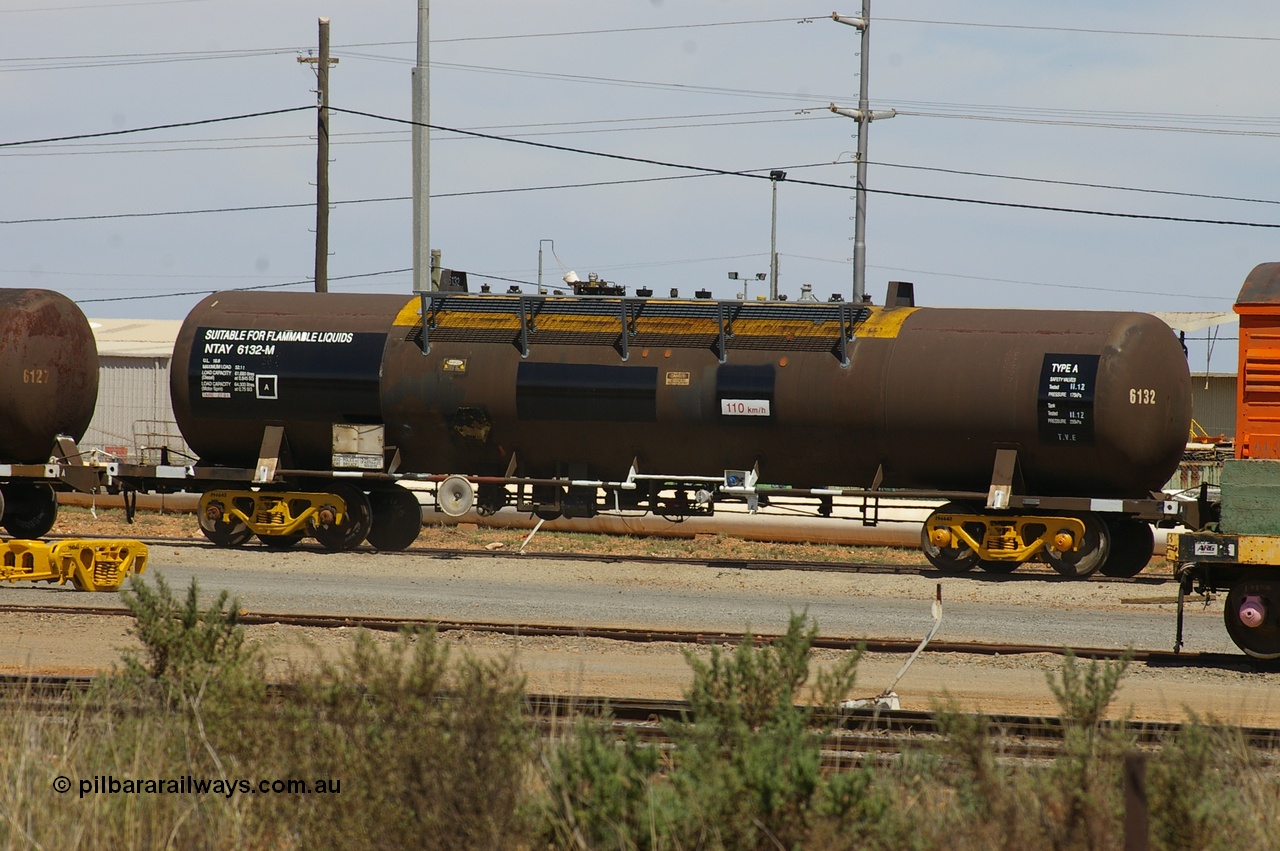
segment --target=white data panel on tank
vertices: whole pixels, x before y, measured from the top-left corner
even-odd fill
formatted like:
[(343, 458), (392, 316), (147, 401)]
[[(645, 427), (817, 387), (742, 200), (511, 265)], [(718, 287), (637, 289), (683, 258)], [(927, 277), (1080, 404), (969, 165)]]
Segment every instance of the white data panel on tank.
[(770, 400), (721, 399), (721, 414), (728, 416), (758, 416), (767, 417), (771, 415)]

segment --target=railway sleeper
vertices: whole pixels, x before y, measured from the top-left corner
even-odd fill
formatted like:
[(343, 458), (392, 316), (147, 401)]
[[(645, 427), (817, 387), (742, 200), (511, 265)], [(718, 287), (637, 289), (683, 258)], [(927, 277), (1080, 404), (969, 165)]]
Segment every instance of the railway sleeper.
[(0, 580), (11, 582), (22, 581), (40, 581), (62, 585), (70, 582), (77, 591), (117, 591), (128, 577), (145, 572), (149, 554), (148, 546), (136, 540), (65, 540), (54, 543), (16, 539), (0, 542)]

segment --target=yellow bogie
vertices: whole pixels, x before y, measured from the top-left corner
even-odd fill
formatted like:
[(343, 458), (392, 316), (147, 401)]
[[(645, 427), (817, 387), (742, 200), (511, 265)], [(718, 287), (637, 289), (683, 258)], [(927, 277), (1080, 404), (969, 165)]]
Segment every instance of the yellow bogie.
[(116, 591), (130, 575), (144, 573), (149, 555), (148, 548), (142, 542), (131, 540), (67, 540), (54, 543), (29, 540), (0, 541), (0, 581), (42, 581), (62, 585), (70, 581), (78, 591)]
[(310, 526), (343, 525), (347, 515), (347, 505), (341, 497), (333, 493), (217, 490), (205, 492), (200, 499), (199, 514), (201, 527), (207, 529), (220, 527), (237, 528), (243, 525), (250, 533), (265, 537), (287, 537), (307, 532)]
[(325, 548), (331, 551), (350, 550), (361, 544), (372, 529), (372, 512), (369, 500), (362, 489), (334, 481), (329, 492), (310, 492), (271, 490), (219, 490), (205, 492), (200, 499), (198, 514), (200, 526), (205, 535), (219, 547), (238, 547), (256, 535), (271, 549), (285, 550), (306, 535), (312, 536)]
[(1048, 551), (1060, 553), (1078, 549), (1085, 536), (1085, 525), (1080, 518), (1065, 516), (1041, 516), (1035, 515), (1013, 516), (935, 512), (927, 521), (927, 534), (936, 545), (966, 548), (974, 552), (981, 561), (1000, 561), (1024, 563)]

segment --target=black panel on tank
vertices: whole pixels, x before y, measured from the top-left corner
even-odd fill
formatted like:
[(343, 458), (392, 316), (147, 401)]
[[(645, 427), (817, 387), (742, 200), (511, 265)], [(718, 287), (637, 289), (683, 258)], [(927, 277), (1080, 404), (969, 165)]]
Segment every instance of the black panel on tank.
[[(721, 420), (728, 422), (766, 424), (773, 418), (773, 408), (776, 374), (773, 364), (753, 365), (725, 365), (716, 368), (716, 396)], [(743, 411), (754, 411), (748, 415), (743, 415)], [(752, 403), (762, 403), (753, 407)]]
[(379, 373), (387, 334), (360, 332), (227, 329), (200, 327), (196, 331), (187, 368), (193, 414), (199, 416), (321, 422), (380, 422)]
[(521, 420), (652, 422), (657, 420), (656, 402), (657, 368), (616, 366), (593, 364), (521, 363), (518, 368), (516, 396), (517, 418)]
[(1070, 443), (1094, 444), (1094, 404), (1100, 355), (1094, 354), (1049, 354), (1044, 355), (1038, 394), (1038, 431), (1040, 442), (1048, 444)]

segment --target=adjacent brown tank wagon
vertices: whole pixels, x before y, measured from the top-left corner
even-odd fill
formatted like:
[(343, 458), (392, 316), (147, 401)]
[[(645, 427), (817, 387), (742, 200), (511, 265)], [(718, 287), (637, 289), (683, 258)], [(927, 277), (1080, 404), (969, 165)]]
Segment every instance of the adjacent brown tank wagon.
[(49, 459), (58, 435), (81, 439), (92, 417), (98, 394), (98, 361), (95, 340), (87, 319), (76, 304), (59, 293), (37, 289), (1, 289), (0, 294), (0, 386), (5, 389), (6, 403), (0, 411), (0, 462), (41, 463)]
[[(173, 407), (185, 437), (206, 467), (259, 468), (264, 459), (292, 472), (361, 468), (373, 501), (393, 499), (367, 483), (378, 475), (451, 478), (439, 502), (448, 511), (476, 498), (482, 511), (513, 501), (544, 516), (636, 508), (676, 516), (710, 512), (717, 499), (759, 500), (784, 493), (822, 498), (851, 490), (905, 489), (961, 498), (926, 525), (925, 549), (939, 567), (1006, 569), (1045, 556), (1067, 573), (1085, 573), (1127, 551), (1128, 570), (1163, 505), (1152, 498), (1179, 463), (1190, 419), (1190, 382), (1184, 355), (1172, 330), (1155, 318), (1139, 313), (915, 308), (906, 297), (887, 307), (830, 302), (722, 302), (709, 300), (434, 293), (419, 297), (234, 292), (211, 295), (189, 314), (174, 351)], [(338, 451), (336, 435), (360, 435), (365, 428), (382, 440), (368, 451)]]
[(74, 455), (73, 443), (82, 437), (93, 415), (98, 389), (98, 361), (95, 340), (87, 319), (76, 304), (59, 293), (40, 289), (0, 289), (0, 384), (6, 400), (0, 414), (0, 523), (18, 538), (35, 538), (48, 532), (56, 518), (57, 505), (51, 483), (62, 481), (62, 465), (46, 465), (52, 456), (67, 453)]

